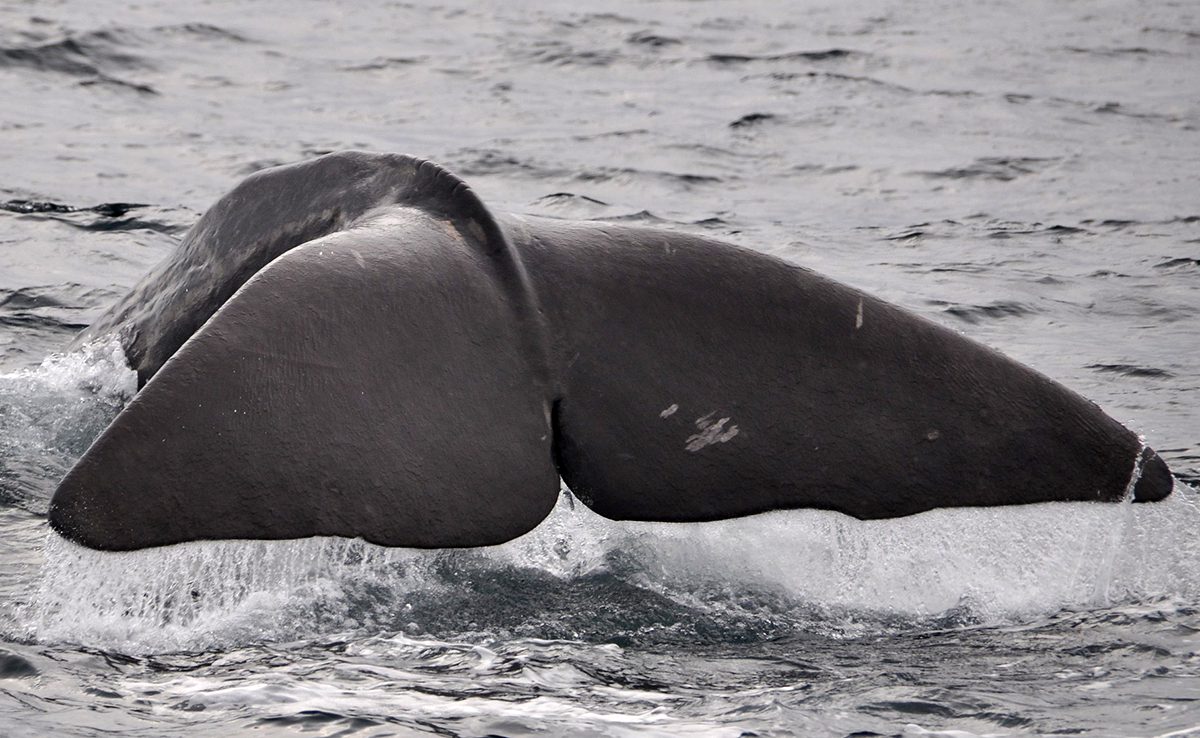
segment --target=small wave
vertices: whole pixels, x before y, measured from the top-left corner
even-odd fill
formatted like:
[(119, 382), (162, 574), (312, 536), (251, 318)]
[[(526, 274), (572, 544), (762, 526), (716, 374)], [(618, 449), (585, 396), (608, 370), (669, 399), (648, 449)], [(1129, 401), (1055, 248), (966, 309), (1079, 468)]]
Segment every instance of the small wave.
[(550, 179), (568, 174), (566, 170), (546, 166), (525, 158), (521, 158), (497, 149), (478, 149), (469, 148), (458, 150), (445, 157), (450, 168), (459, 176), (471, 176), (499, 174), (531, 176), (541, 179)]
[(614, 181), (622, 183), (648, 180), (687, 190), (700, 186), (723, 183), (723, 179), (717, 176), (656, 170), (649, 170), (630, 168), (610, 168), (606, 167), (581, 171), (575, 174), (576, 179), (589, 182), (605, 182)]
[(808, 70), (801, 72), (790, 72), (774, 71), (766, 74), (750, 75), (745, 79), (754, 79), (759, 78), (772, 80), (778, 82), (787, 82), (796, 80), (809, 81), (828, 81), (837, 86), (847, 86), (847, 83), (856, 86), (867, 85), (877, 90), (894, 93), (906, 96), (912, 95), (933, 94), (919, 91), (906, 86), (863, 75), (855, 75), (825, 71)]
[(926, 232), (922, 230), (908, 230), (898, 234), (884, 237), (884, 240), (891, 241), (914, 241), (926, 236)]
[[(1142, 111), (1130, 108), (1117, 101), (1110, 100), (1102, 103), (1092, 100), (1082, 100), (1057, 96), (1041, 98), (1025, 95), (1009, 94), (1004, 97), (1010, 103), (1023, 104), (1035, 101), (1050, 108), (1068, 108), (1081, 112), (1104, 115), (1116, 115), (1143, 120), (1173, 123), (1178, 123), (1187, 119), (1175, 113), (1166, 114)], [(1063, 118), (1076, 123), (1087, 122), (1077, 118)]]
[(123, 218), (102, 217), (91, 221), (81, 222), (65, 219), (59, 219), (70, 225), (81, 230), (97, 232), (122, 231), (149, 231), (171, 235), (185, 231), (189, 226), (152, 219), (135, 217)]
[(779, 54), (758, 55), (748, 54), (720, 53), (711, 54), (706, 57), (707, 61), (722, 65), (739, 64), (754, 62), (770, 62), (800, 60), (805, 61), (818, 62), (866, 56), (864, 52), (840, 48), (832, 48), (823, 50), (790, 52)]
[(813, 173), (823, 175), (830, 175), (856, 171), (861, 168), (857, 165), (832, 165), (810, 164), (800, 164), (792, 166), (790, 171), (797, 173)]
[(125, 36), (113, 31), (98, 31), (69, 37), (57, 41), (31, 46), (0, 48), (0, 67), (22, 67), (40, 71), (47, 71), (79, 76), (99, 76), (110, 70), (130, 70), (150, 68), (150, 64), (138, 56), (119, 50), (126, 42)]
[(381, 720), (345, 715), (314, 709), (310, 709), (287, 715), (259, 718), (255, 722), (255, 727), (278, 727), (293, 728), (301, 732), (314, 732), (333, 727), (341, 728), (340, 735), (348, 735), (364, 730), (376, 727), (386, 727), (389, 723)]
[(915, 172), (916, 175), (932, 179), (946, 178), (953, 179), (971, 179), (990, 180), (1007, 182), (1022, 176), (1037, 174), (1060, 161), (1057, 157), (1040, 158), (1036, 157), (986, 157), (975, 160), (972, 164), (962, 167), (953, 167), (941, 170)]
[(729, 128), (748, 128), (776, 118), (778, 117), (774, 114), (766, 113), (750, 113), (739, 118), (729, 124)]
[(208, 40), (225, 41), (239, 43), (252, 43), (251, 39), (235, 31), (208, 23), (197, 22), (181, 24), (158, 26), (153, 29), (157, 33), (165, 35), (183, 35)]
[(622, 54), (617, 50), (597, 49), (579, 50), (564, 42), (557, 41), (535, 43), (532, 49), (523, 50), (524, 54), (534, 62), (562, 66), (607, 67), (622, 58)]
[(1181, 482), (1191, 487), (1200, 489), (1200, 454), (1196, 453), (1194, 449), (1169, 449), (1162, 452), (1163, 458), (1168, 461), (1173, 474)]
[(1200, 31), (1195, 31), (1184, 28), (1143, 27), (1142, 33), (1156, 33), (1182, 36), (1187, 39), (1200, 40)]
[(1135, 377), (1168, 378), (1176, 376), (1165, 370), (1153, 367), (1146, 367), (1129, 364), (1091, 364), (1086, 367), (1092, 369), (1098, 372), (1109, 373), (1113, 373)]
[(592, 205), (607, 206), (610, 204), (588, 196), (567, 192), (559, 192), (547, 195), (538, 199), (537, 203), (585, 202)]
[(655, 33), (648, 31), (642, 31), (632, 34), (625, 39), (627, 43), (659, 49), (658, 48), (681, 45), (682, 41), (676, 38)]
[[(1115, 296), (1107, 301), (1095, 303), (1092, 308), (1097, 314), (1114, 316), (1133, 317), (1144, 320), (1152, 320), (1161, 325), (1194, 319), (1200, 311), (1195, 307), (1173, 301), (1164, 302), (1145, 294)], [(1131, 275), (1103, 270), (1087, 275), (1094, 278), (1130, 278)]]
[(996, 320), (1014, 317), (1022, 317), (1035, 314), (1039, 311), (1020, 303), (1011, 301), (999, 301), (986, 305), (949, 304), (941, 301), (930, 301), (934, 305), (945, 305), (943, 311), (968, 323), (976, 324), (984, 320)]
[(558, 217), (591, 219), (599, 217), (612, 211), (612, 206), (608, 203), (592, 197), (569, 192), (558, 192), (543, 196), (532, 204), (535, 212), (554, 215)]
[(579, 134), (571, 136), (571, 140), (579, 142), (584, 142), (601, 140), (611, 138), (618, 138), (622, 139), (648, 135), (650, 131), (649, 129), (640, 128), (636, 129), (606, 131), (592, 134)]
[(11, 291), (0, 300), (0, 309), (25, 309), (47, 307), (61, 307), (64, 303), (60, 300), (58, 291), (52, 288), (40, 287), (28, 287)]
[(105, 29), (69, 35), (59, 40), (30, 46), (0, 48), (0, 68), (22, 68), (36, 72), (46, 72), (81, 78), (78, 84), (86, 86), (101, 85), (136, 92), (140, 95), (157, 95), (158, 91), (151, 85), (126, 79), (125, 73), (155, 70), (155, 66), (142, 55), (132, 53), (130, 48), (142, 43), (137, 33), (127, 29)]
[(75, 333), (87, 327), (87, 323), (83, 323), (50, 315), (38, 314), (19, 311), (0, 315), (0, 325), (13, 327), (37, 329), (44, 332), (67, 333)]
[(1172, 115), (1134, 111), (1120, 103), (1111, 101), (1093, 108), (1092, 112), (1102, 114), (1111, 114), (1144, 120), (1177, 121), (1178, 117)]
[(1140, 221), (1123, 219), (1106, 219), (1098, 221), (1090, 219), (1081, 220), (1082, 225), (1097, 225), (1101, 227), (1107, 227), (1119, 230), (1133, 226), (1141, 225)]
[(593, 13), (587, 13), (579, 17), (578, 22), (579, 25), (632, 25), (640, 23), (637, 19), (611, 12), (595, 12)]
[(1041, 234), (1060, 235), (1073, 235), (1090, 233), (1086, 229), (1058, 224), (1055, 224), (1036, 231)]
[(1184, 267), (1189, 268), (1196, 267), (1200, 267), (1200, 259), (1187, 257), (1181, 257), (1177, 258), (1173, 258), (1163, 262), (1154, 265), (1157, 269), (1172, 269)]
[(93, 206), (74, 206), (54, 202), (17, 199), (0, 203), (0, 210), (30, 217), (40, 217), (52, 219), (80, 230), (98, 232), (146, 230), (171, 235), (182, 232), (191, 226), (159, 219), (126, 215), (130, 212), (153, 207), (147, 204), (118, 202), (104, 203)]
[(1152, 49), (1145, 47), (1088, 48), (1068, 46), (1065, 50), (1075, 53), (1104, 57), (1120, 57), (1133, 56), (1140, 57), (1149, 56), (1176, 55), (1171, 51)]
[(33, 677), (39, 675), (38, 669), (27, 659), (23, 656), (0, 649), (0, 679), (7, 679)]
[(94, 78), (80, 81), (78, 84), (86, 87), (99, 85), (103, 85), (126, 89), (142, 94), (151, 95), (156, 95), (160, 94), (155, 88), (147, 84), (137, 83), (105, 75), (101, 75)]
[(663, 225), (673, 222), (667, 219), (645, 210), (635, 212), (617, 215), (597, 217), (596, 220), (614, 222), (623, 222), (645, 224)]
[(59, 40), (37, 45), (0, 48), (0, 68), (19, 68), (85, 78), (79, 83), (85, 85), (108, 85), (145, 94), (159, 94), (151, 85), (125, 80), (118, 74), (122, 72), (150, 70), (155, 66), (141, 56), (128, 51), (127, 47), (137, 44), (139, 40), (133, 32), (122, 29), (108, 29), (71, 35)]
[(1048, 226), (1036, 223), (1029, 226), (1019, 226), (1012, 224), (1003, 224), (990, 227), (987, 237), (997, 239), (1007, 239), (1014, 236), (1033, 235), (1066, 236), (1091, 233), (1087, 229), (1059, 224)]
[(368, 62), (361, 62), (339, 66), (340, 71), (354, 72), (363, 71), (376, 71), (393, 68), (404, 68), (423, 63), (426, 59), (422, 57), (388, 57), (374, 59)]
[(111, 302), (118, 294), (109, 289), (92, 287), (74, 282), (60, 284), (25, 287), (13, 290), (0, 290), (0, 310), (66, 309), (73, 310), (103, 306)]
[(105, 288), (94, 288), (75, 283), (55, 284), (57, 285), (34, 286), (13, 290), (0, 290), (0, 322), (6, 341), (0, 355), (8, 366), (38, 366), (47, 351), (60, 350), (71, 337), (86, 326), (95, 310), (111, 302), (115, 295), (113, 291)]
[(118, 218), (123, 216), (131, 210), (148, 207), (146, 204), (114, 202), (87, 207), (78, 207), (47, 201), (34, 201), (17, 199), (0, 203), (0, 210), (23, 214), (56, 214), (86, 212), (91, 212), (105, 217)]

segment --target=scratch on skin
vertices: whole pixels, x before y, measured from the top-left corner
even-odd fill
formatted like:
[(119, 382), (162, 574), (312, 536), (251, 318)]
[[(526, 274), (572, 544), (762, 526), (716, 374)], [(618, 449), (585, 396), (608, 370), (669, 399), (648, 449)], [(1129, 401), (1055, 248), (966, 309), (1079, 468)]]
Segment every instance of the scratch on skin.
[(678, 404), (673, 403), (659, 414), (660, 418), (666, 418), (674, 414), (679, 408)]
[(860, 298), (858, 304), (855, 327), (857, 330), (862, 328), (864, 320), (864, 301)]
[(696, 452), (712, 444), (728, 442), (739, 433), (738, 425), (730, 425), (728, 429), (724, 427), (730, 420), (729, 416), (715, 421), (711, 418), (715, 414), (715, 410), (695, 421), (695, 425), (700, 432), (689, 437), (686, 441), (686, 449), (691, 452)]

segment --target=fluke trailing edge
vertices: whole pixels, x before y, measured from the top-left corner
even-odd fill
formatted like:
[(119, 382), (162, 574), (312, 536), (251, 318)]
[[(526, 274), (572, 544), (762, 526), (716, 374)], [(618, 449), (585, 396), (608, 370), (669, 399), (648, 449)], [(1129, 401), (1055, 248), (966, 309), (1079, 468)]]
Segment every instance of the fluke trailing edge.
[(76, 342), (117, 332), (143, 387), (58, 486), (49, 521), (63, 536), (94, 548), (123, 550), (201, 539), (349, 536), (392, 546), (439, 547), (498, 544), (531, 530), (553, 508), (561, 476), (580, 499), (603, 516), (626, 520), (702, 521), (796, 507), (827, 508), (865, 519), (902, 516), (938, 507), (1013, 504), (1060, 500), (1157, 500), (1169, 495), (1174, 482), (1165, 464), (1130, 431), (1063, 386), (977, 343), (871, 296), (784, 261), (691, 234), (600, 224), (493, 215), (465, 184), (436, 165), (406, 156), (345, 152), (257, 173), (211, 207), (172, 254)]

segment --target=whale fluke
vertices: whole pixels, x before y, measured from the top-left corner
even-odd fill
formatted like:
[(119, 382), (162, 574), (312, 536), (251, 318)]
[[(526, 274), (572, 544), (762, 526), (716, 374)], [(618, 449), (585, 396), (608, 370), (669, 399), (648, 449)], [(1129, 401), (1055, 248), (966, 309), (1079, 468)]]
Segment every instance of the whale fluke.
[[(938, 507), (1011, 504), (1063, 500), (1122, 500), (1143, 446), (1138, 438), (1091, 403), (1061, 385), (985, 346), (869, 295), (792, 264), (691, 235), (539, 220), (516, 238), (547, 315), (561, 384), (556, 426), (559, 469), (570, 488), (600, 514), (617, 519), (698, 521), (793, 507), (829, 508), (863, 519), (904, 516)], [(1149, 451), (1137, 499), (1163, 498), (1173, 485), (1165, 465)]]
[(173, 254), (79, 340), (116, 332), (144, 387), (62, 481), (51, 502), (50, 523), (62, 535), (94, 548), (124, 550), (200, 539), (356, 536), (388, 546), (477, 546), (503, 542), (534, 528), (556, 502), (560, 475), (579, 498), (603, 516), (627, 520), (702, 521), (803, 506), (835, 510), (864, 519), (902, 516), (938, 507), (1071, 500), (1158, 500), (1170, 494), (1174, 482), (1163, 460), (1091, 402), (997, 352), (876, 298), (779, 259), (690, 234), (604, 224), (493, 215), (466, 185), (437, 166), (405, 156), (344, 152), (255, 174), (206, 213)]

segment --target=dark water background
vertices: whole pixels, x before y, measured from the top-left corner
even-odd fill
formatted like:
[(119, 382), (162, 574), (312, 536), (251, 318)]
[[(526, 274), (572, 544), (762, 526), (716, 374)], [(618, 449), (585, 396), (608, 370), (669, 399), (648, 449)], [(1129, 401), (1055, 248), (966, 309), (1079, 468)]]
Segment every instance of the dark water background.
[(251, 171), (343, 148), (407, 152), (447, 164), (497, 209), (562, 217), (626, 220), (700, 232), (803, 263), (984, 341), (1076, 389), (1146, 437), (1186, 483), (1200, 483), (1200, 3), (1157, 1), (782, 3), (620, 1), (587, 6), (550, 2), (149, 2), (3, 2), (0, 6), (0, 255), (0, 472), (0, 735), (722, 736), (993, 735), (1200, 736), (1200, 502), (1189, 487), (1157, 506), (1052, 505), (991, 510), (951, 510), (874, 524), (809, 510), (691, 526), (608, 524), (565, 498), (535, 533), (493, 550), (417, 553), (339, 541), (200, 544), (126, 555), (94, 554), (47, 535), (43, 512), (54, 483), (133, 391), (112, 347), (42, 362), (164, 255), (209, 203)]

